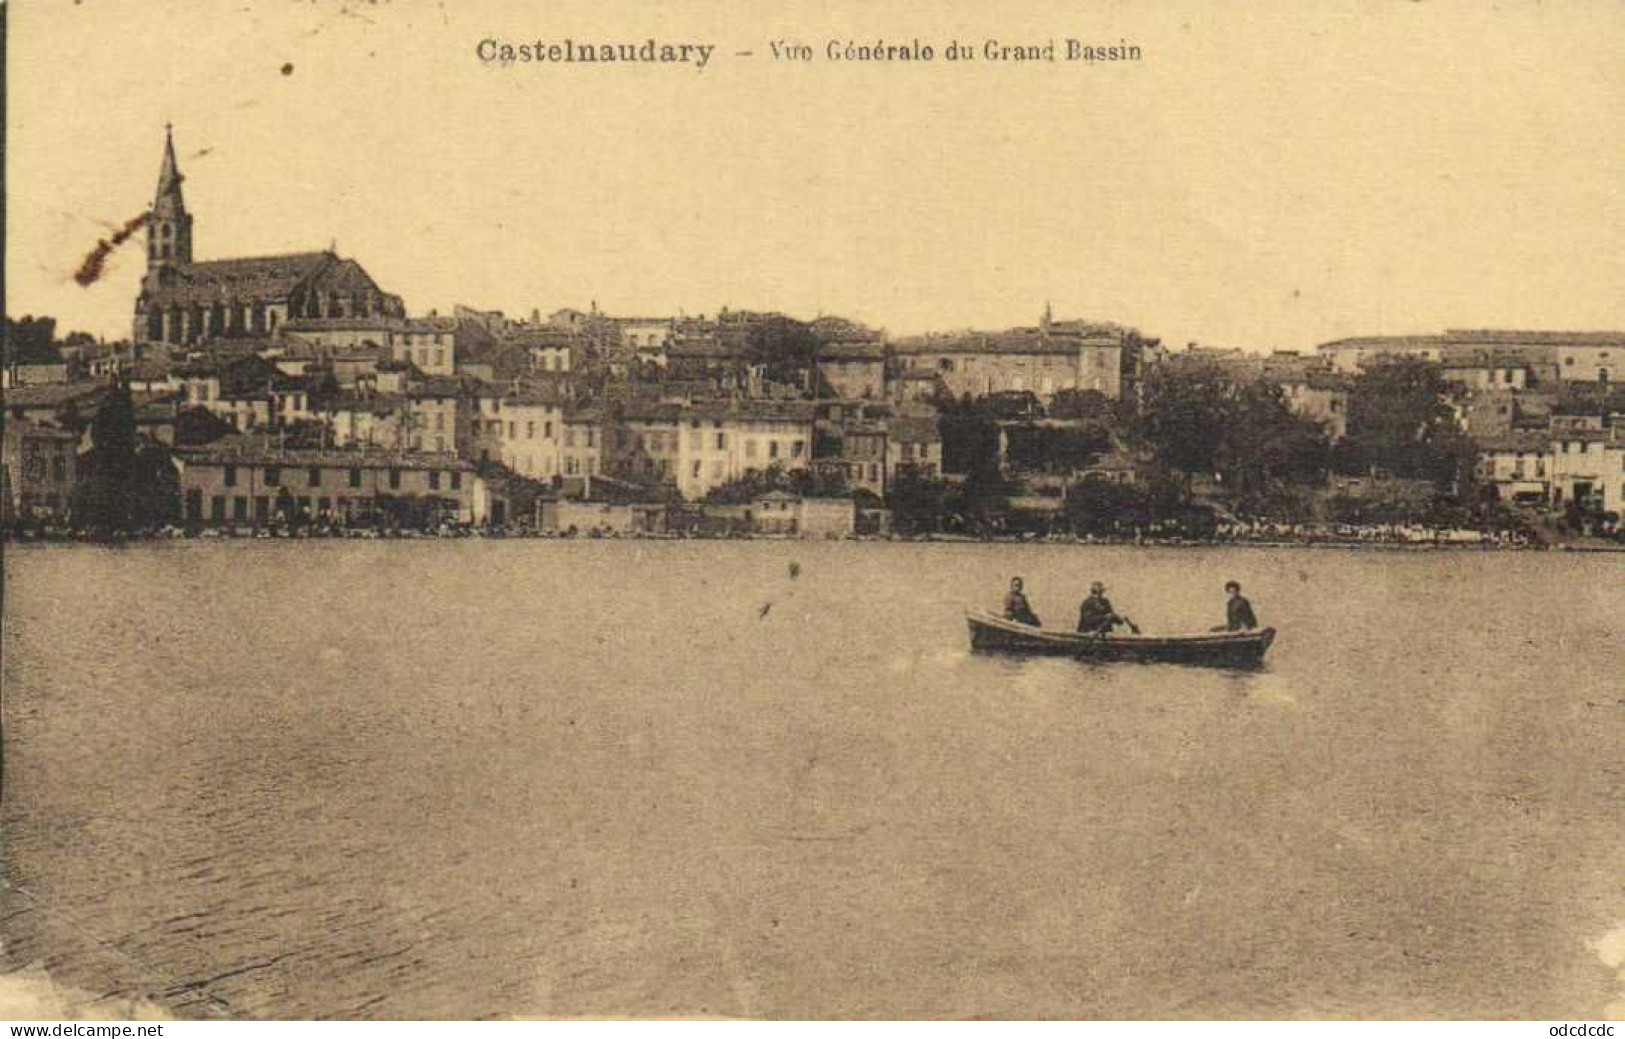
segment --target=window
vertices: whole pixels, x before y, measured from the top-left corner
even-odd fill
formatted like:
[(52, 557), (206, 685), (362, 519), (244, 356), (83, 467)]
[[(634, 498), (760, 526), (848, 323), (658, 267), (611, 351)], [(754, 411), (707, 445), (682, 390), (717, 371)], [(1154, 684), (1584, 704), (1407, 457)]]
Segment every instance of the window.
[(435, 419), (435, 427), (436, 431), (444, 431), (445, 427), (445, 416), (444, 412), (436, 412)]
[(264, 481), (267, 486), (280, 486), (280, 467), (276, 466), (266, 466), (264, 476)]
[(226, 517), (226, 498), (222, 495), (211, 496), (210, 505), (210, 519), (214, 521), (223, 521)]
[(390, 489), (399, 489), (401, 482), (401, 477), (399, 469), (391, 468), (388, 475), (388, 481)]
[(527, 432), (526, 435), (528, 439), (536, 439), (536, 424), (533, 420), (526, 423)]
[(518, 426), (516, 421), (510, 421), (508, 424), (508, 437), (511, 439), (517, 439), (518, 435), (517, 430)]
[(358, 468), (351, 468), (349, 472), (349, 486), (352, 488), (359, 488), (362, 484), (362, 471)]
[(248, 501), (246, 497), (242, 496), (234, 496), (232, 500), (233, 504), (233, 519), (237, 521), (246, 521), (248, 517)]
[(551, 421), (544, 421), (543, 426), (543, 434), (544, 438), (551, 439), (553, 438), (553, 425)]
[(798, 439), (792, 442), (791, 447), (791, 458), (801, 458), (804, 450), (804, 441)]
[(237, 467), (229, 465), (224, 467), (224, 485), (228, 488), (237, 486)]
[(430, 490), (440, 490), (440, 472), (437, 470), (430, 470), (428, 476), (428, 482)]
[(564, 446), (573, 448), (575, 445), (575, 430), (566, 427), (564, 434)]
[(331, 498), (325, 497), (321, 497), (318, 501), (318, 511), (323, 514), (331, 512), (332, 506), (332, 502)]
[(453, 490), (459, 490), (461, 487), (461, 473), (458, 471), (452, 471), (450, 474), (450, 488)]
[(321, 486), (321, 468), (312, 466), (308, 469), (308, 485), (311, 487), (317, 487)]
[(692, 469), (691, 474), (694, 479), (699, 479), (702, 474), (702, 462), (696, 459), (692, 464)]
[(726, 450), (726, 434), (722, 432), (718, 432), (716, 435), (716, 450)]
[(780, 452), (780, 446), (779, 441), (775, 439), (768, 440), (768, 457), (772, 459), (778, 459)]
[(67, 461), (65, 457), (58, 456), (52, 459), (51, 467), (53, 480), (58, 483), (65, 482), (67, 478)]
[(585, 432), (585, 446), (589, 448), (594, 447), (594, 431), (589, 427)]

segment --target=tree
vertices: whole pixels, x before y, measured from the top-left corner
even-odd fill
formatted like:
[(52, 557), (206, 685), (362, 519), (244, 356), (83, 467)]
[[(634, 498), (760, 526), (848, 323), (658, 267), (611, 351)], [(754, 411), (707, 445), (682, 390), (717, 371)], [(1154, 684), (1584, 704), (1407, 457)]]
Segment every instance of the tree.
[(917, 466), (899, 466), (896, 476), (889, 484), (887, 503), (892, 511), (892, 530), (904, 534), (934, 533), (942, 530), (947, 517), (950, 498), (950, 486), (944, 481), (927, 475)]
[(1140, 410), (1134, 425), (1134, 435), (1149, 446), (1163, 464), (1186, 475), (1215, 473), (1229, 432), (1232, 406), (1228, 384), (1210, 373), (1158, 369), (1146, 381)]
[(134, 408), (128, 385), (119, 383), (89, 424), (93, 446), (81, 459), (81, 478), (76, 488), (73, 513), (77, 524), (102, 533), (127, 532), (134, 529), (138, 518), (133, 507), (139, 474), (135, 438)]
[(1103, 479), (1086, 479), (1073, 484), (1068, 490), (1063, 513), (1073, 532), (1098, 536), (1108, 536), (1148, 524), (1152, 518), (1149, 498), (1144, 491), (1132, 485)]
[(1079, 420), (1098, 425), (1106, 425), (1114, 420), (1116, 410), (1113, 403), (1104, 393), (1090, 389), (1066, 388), (1055, 393), (1051, 399), (1047, 412), (1050, 418)]
[(1431, 480), (1439, 488), (1463, 488), (1468, 481), (1475, 456), (1471, 443), (1458, 427), (1446, 395), (1447, 387), (1438, 366), (1415, 358), (1397, 358), (1368, 367), (1355, 381), (1349, 407), (1349, 438), (1340, 446), (1334, 460), (1340, 472), (1361, 473), (1380, 471), (1401, 477)]
[(807, 385), (807, 375), (813, 368), (817, 339), (810, 327), (805, 323), (783, 315), (770, 315), (752, 322), (747, 330), (746, 343), (750, 364), (763, 368), (765, 376), (770, 382)]
[(1111, 447), (1110, 435), (1104, 427), (1092, 426), (1073, 428), (1036, 424), (1006, 425), (1007, 461), (1016, 468), (1066, 472), (1086, 467)]
[(999, 462), (999, 428), (983, 404), (968, 397), (961, 402), (945, 401), (940, 411), (939, 429), (943, 445), (943, 470), (948, 473), (993, 475), (997, 473)]
[(1267, 499), (1284, 484), (1323, 484), (1330, 464), (1330, 440), (1321, 424), (1292, 412), (1278, 387), (1263, 382), (1238, 387), (1230, 401), (1216, 468), (1235, 501), (1248, 504)]
[(1187, 475), (1206, 474), (1218, 477), (1232, 498), (1243, 503), (1265, 500), (1282, 484), (1322, 484), (1330, 463), (1330, 443), (1326, 430), (1315, 421), (1293, 413), (1278, 386), (1262, 382), (1236, 384), (1207, 371), (1168, 371), (1155, 374), (1147, 380), (1143, 405), (1134, 430), (1151, 447), (1162, 465)]

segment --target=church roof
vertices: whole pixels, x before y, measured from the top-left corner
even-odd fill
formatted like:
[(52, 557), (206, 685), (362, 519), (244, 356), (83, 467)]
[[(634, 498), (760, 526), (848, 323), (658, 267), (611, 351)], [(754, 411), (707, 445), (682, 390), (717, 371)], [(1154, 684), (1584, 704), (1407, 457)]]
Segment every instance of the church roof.
[(205, 261), (174, 266), (164, 271), (162, 283), (142, 295), (146, 306), (285, 301), (301, 286), (312, 285), (326, 293), (379, 292), (378, 286), (358, 262), (338, 257), (331, 251), (311, 252)]
[(175, 266), (166, 272), (164, 282), (148, 295), (152, 301), (165, 303), (205, 303), (254, 300), (268, 301), (285, 299), (302, 283), (311, 278), (336, 257), (330, 252), (310, 252), (281, 255), (207, 261)]

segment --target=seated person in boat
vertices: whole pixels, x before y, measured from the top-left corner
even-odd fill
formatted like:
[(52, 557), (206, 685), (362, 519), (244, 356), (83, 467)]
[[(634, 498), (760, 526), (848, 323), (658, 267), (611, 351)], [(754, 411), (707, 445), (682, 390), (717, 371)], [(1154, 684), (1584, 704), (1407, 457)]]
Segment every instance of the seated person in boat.
[(1138, 634), (1138, 628), (1128, 619), (1117, 614), (1105, 594), (1106, 588), (1102, 582), (1092, 582), (1090, 596), (1081, 603), (1078, 626), (1078, 633), (1108, 635), (1115, 626), (1126, 625)]
[(1212, 631), (1238, 632), (1257, 628), (1258, 623), (1249, 601), (1241, 595), (1241, 585), (1233, 580), (1226, 583), (1225, 590), (1229, 597), (1227, 603), (1227, 620), (1225, 625), (1213, 627)]
[(1040, 620), (1032, 610), (1023, 590), (1023, 580), (1019, 576), (1011, 579), (1010, 590), (1005, 599), (1004, 610), (1005, 619), (1036, 627), (1041, 627)]

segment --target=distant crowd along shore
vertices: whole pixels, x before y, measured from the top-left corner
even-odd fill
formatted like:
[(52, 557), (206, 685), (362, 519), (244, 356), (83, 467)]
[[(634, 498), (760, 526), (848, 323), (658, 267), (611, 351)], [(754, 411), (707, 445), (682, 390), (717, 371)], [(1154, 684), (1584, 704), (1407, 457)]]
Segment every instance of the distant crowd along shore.
[(890, 533), (805, 535), (738, 531), (650, 531), (599, 529), (539, 530), (527, 527), (483, 527), (450, 524), (429, 528), (319, 527), (211, 527), (188, 529), (174, 526), (135, 532), (106, 533), (62, 528), (39, 528), (7, 531), (7, 540), (24, 542), (98, 544), (150, 541), (291, 540), (425, 540), (448, 539), (731, 541), (823, 541), (979, 544), (1067, 544), (1084, 546), (1314, 548), (1387, 550), (1576, 550), (1625, 552), (1625, 544), (1551, 541), (1520, 533), (1410, 527), (1350, 528), (1265, 525), (1219, 530), (1210, 538), (1159, 535), (1109, 536), (1021, 533), (1017, 534)]

